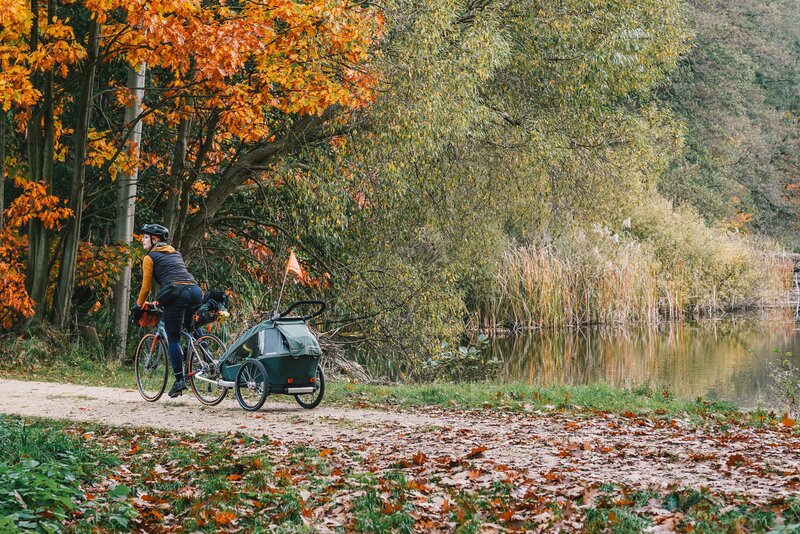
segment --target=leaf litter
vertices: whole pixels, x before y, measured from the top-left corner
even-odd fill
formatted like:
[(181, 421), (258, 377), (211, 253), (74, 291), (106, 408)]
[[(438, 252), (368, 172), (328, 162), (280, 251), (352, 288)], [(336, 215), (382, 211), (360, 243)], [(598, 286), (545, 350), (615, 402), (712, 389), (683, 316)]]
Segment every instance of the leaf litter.
[[(800, 439), (796, 426), (784, 422), (764, 428), (710, 421), (702, 426), (682, 420), (613, 413), (455, 411), (430, 408), (407, 410), (359, 410), (323, 406), (312, 412), (272, 403), (254, 417), (230, 402), (210, 411), (187, 399), (146, 406), (136, 395), (105, 388), (34, 383), (27, 396), (13, 396), (14, 381), (2, 381), (12, 391), (0, 401), (0, 412), (50, 418), (56, 413), (75, 422), (67, 431), (118, 456), (122, 462), (104, 479), (82, 490), (91, 497), (130, 487), (128, 498), (138, 512), (136, 528), (153, 533), (213, 530), (236, 532), (288, 523), (312, 531), (451, 531), (472, 526), (482, 531), (592, 530), (592, 525), (638, 525), (640, 530), (689, 532), (704, 524), (748, 531), (800, 522)], [(98, 400), (81, 402), (89, 410), (47, 406), (47, 396), (54, 388), (90, 394)]]

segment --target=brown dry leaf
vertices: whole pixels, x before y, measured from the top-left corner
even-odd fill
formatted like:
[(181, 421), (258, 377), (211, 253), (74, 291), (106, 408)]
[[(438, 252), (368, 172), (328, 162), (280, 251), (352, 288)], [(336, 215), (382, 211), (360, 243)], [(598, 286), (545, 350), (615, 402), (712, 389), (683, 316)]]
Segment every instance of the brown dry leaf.
[(480, 478), (483, 474), (483, 472), (479, 469), (474, 469), (469, 471), (469, 478), (472, 480), (476, 480)]
[(215, 521), (218, 525), (223, 525), (230, 524), (236, 521), (236, 517), (234, 513), (227, 511), (215, 511), (213, 517)]
[(384, 501), (382, 507), (382, 513), (389, 515), (393, 514), (393, 513), (402, 509), (402, 506), (393, 504), (393, 503)]
[(743, 465), (750, 463), (743, 455), (737, 453), (730, 455), (725, 464), (729, 467), (735, 467)]
[(472, 449), (470, 453), (466, 455), (467, 460), (468, 459), (472, 459), (476, 458), (481, 457), (486, 450), (488, 450), (486, 446), (481, 445)]
[(423, 465), (426, 461), (428, 457), (421, 451), (419, 451), (412, 456), (412, 460), (414, 464), (419, 466)]

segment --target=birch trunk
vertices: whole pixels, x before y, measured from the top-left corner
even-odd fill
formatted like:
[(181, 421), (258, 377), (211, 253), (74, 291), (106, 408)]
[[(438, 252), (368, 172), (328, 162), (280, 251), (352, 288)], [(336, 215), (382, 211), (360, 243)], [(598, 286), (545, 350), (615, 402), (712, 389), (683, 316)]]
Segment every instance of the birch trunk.
[[(135, 205), (138, 180), (138, 166), (135, 166), (129, 175), (122, 175), (118, 178), (117, 191), (117, 205), (116, 222), (114, 238), (117, 244), (130, 245), (134, 229)], [(142, 64), (136, 71), (129, 69), (127, 85), (131, 95), (131, 100), (125, 111), (125, 123), (129, 131), (128, 141), (132, 146), (133, 157), (138, 160), (142, 129), (142, 124), (139, 118), (141, 112), (140, 105), (144, 95), (146, 65)], [(123, 267), (115, 287), (115, 326), (120, 338), (116, 348), (118, 359), (124, 360), (128, 333), (131, 284), (131, 264), (130, 260)]]

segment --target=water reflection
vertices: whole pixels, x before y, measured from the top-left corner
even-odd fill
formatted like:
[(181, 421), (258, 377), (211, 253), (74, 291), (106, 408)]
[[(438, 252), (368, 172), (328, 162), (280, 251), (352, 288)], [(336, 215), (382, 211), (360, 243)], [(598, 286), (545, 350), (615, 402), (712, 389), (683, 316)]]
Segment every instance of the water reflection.
[(800, 339), (794, 317), (794, 308), (763, 311), (759, 314), (688, 323), (669, 323), (656, 328), (641, 328), (634, 330), (587, 328), (555, 332), (541, 332), (493, 338), (492, 346), (495, 355), (503, 361), (502, 379), (520, 380), (539, 385), (561, 383), (573, 385), (603, 382), (619, 387), (634, 387), (646, 384), (658, 388), (667, 388), (681, 398), (703, 397), (730, 400), (743, 407), (768, 406), (776, 404), (768, 362), (779, 362), (782, 354), (789, 351), (800, 355)]

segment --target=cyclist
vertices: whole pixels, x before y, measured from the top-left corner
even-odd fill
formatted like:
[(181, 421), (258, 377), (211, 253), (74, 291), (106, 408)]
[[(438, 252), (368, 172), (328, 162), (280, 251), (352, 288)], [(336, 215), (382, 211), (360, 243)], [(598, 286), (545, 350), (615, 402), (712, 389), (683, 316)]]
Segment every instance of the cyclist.
[(167, 335), (170, 360), (175, 377), (175, 382), (167, 395), (173, 398), (179, 396), (187, 387), (184, 380), (182, 364), (183, 355), (180, 343), (181, 326), (190, 329), (192, 324), (192, 310), (202, 302), (203, 294), (195, 279), (188, 271), (180, 253), (169, 244), (169, 230), (160, 224), (146, 224), (140, 229), (143, 234), (141, 242), (148, 253), (143, 259), (142, 264), (143, 276), (141, 289), (138, 297), (137, 306), (143, 307), (151, 290), (153, 279), (159, 284), (160, 290), (155, 301), (164, 309), (163, 320)]

